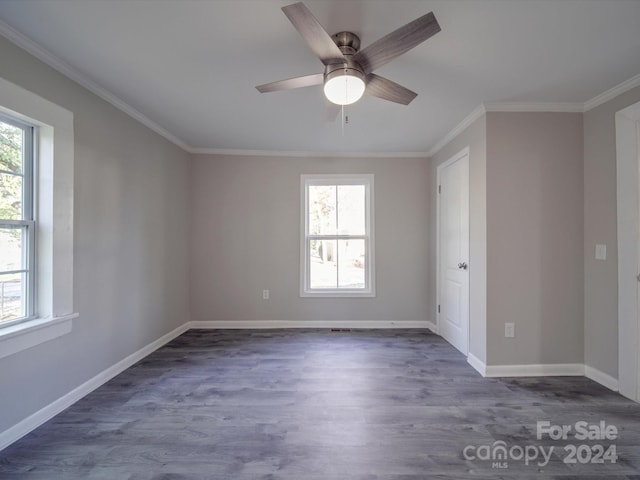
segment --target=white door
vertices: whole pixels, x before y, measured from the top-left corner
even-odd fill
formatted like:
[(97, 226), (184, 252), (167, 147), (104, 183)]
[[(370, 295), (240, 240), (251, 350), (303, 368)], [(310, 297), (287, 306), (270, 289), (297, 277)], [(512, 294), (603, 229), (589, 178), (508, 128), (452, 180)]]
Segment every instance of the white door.
[(640, 306), (639, 302), (640, 288), (640, 226), (639, 219), (640, 205), (638, 201), (640, 197), (640, 101), (616, 113), (615, 119), (616, 131), (617, 221), (618, 281), (618, 388), (621, 394), (640, 403)]
[(439, 252), (438, 267), (438, 305), (438, 332), (450, 343), (464, 354), (468, 354), (469, 318), (469, 184), (468, 178), (469, 163), (468, 148), (438, 167), (438, 247)]

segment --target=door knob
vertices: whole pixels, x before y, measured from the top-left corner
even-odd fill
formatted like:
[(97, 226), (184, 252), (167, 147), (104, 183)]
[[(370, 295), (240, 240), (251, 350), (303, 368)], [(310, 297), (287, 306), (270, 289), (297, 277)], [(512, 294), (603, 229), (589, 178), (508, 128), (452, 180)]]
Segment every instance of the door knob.
[(458, 268), (461, 269), (466, 270), (468, 267), (467, 263), (463, 262), (459, 263), (458, 264)]

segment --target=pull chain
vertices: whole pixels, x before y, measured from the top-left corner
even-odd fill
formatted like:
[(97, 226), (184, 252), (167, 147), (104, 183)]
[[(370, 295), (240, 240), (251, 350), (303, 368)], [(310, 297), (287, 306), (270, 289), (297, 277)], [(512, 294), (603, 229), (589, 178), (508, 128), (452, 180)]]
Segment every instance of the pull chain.
[[(345, 111), (345, 106), (343, 103), (341, 106), (342, 127), (342, 135), (344, 138), (344, 132), (346, 120)], [(348, 97), (348, 88), (347, 79), (346, 75), (347, 71), (345, 68), (345, 78), (344, 76), (345, 83), (344, 81), (345, 89), (345, 101)]]

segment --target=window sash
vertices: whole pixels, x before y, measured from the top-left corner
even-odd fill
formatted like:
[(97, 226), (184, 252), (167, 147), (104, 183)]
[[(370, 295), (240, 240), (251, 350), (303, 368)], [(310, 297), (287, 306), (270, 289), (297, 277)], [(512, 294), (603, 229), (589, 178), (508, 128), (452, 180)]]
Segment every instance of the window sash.
[[(334, 297), (347, 296), (354, 297), (375, 295), (373, 270), (374, 266), (372, 232), (372, 203), (373, 175), (366, 174), (362, 175), (302, 175), (302, 217), (303, 230), (302, 239), (304, 243), (301, 247), (301, 257), (302, 275), (301, 296), (308, 296), (315, 297), (319, 296)], [(309, 194), (309, 186), (341, 186), (343, 185), (363, 185), (365, 189), (365, 199), (364, 203), (365, 213), (365, 234), (309, 234), (310, 223)], [(365, 288), (350, 288), (346, 287), (326, 288), (311, 288), (311, 259), (310, 242), (314, 240), (364, 240), (365, 248)], [(336, 283), (338, 286), (338, 277)]]
[(36, 296), (36, 280), (35, 276), (36, 242), (35, 201), (34, 178), (36, 169), (35, 154), (35, 127), (7, 115), (0, 114), (0, 121), (13, 126), (22, 130), (22, 161), (20, 173), (12, 172), (3, 170), (4, 173), (22, 177), (22, 220), (0, 218), (0, 228), (7, 228), (24, 229), (26, 233), (24, 237), (25, 244), (22, 249), (22, 268), (9, 271), (0, 271), (0, 274), (20, 273), (25, 275), (23, 290), (23, 310), (24, 316), (9, 320), (0, 321), (0, 329), (35, 318), (36, 312), (35, 300)]

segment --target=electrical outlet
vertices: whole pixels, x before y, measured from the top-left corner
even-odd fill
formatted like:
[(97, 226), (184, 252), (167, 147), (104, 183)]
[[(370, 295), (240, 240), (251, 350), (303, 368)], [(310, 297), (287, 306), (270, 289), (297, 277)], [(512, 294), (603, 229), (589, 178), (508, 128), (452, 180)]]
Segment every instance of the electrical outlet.
[(268, 289), (264, 289), (262, 293), (262, 296), (264, 300), (268, 300), (270, 297), (270, 291)]
[(505, 323), (505, 334), (504, 334), (506, 338), (514, 338), (515, 336), (515, 324), (513, 323)]

